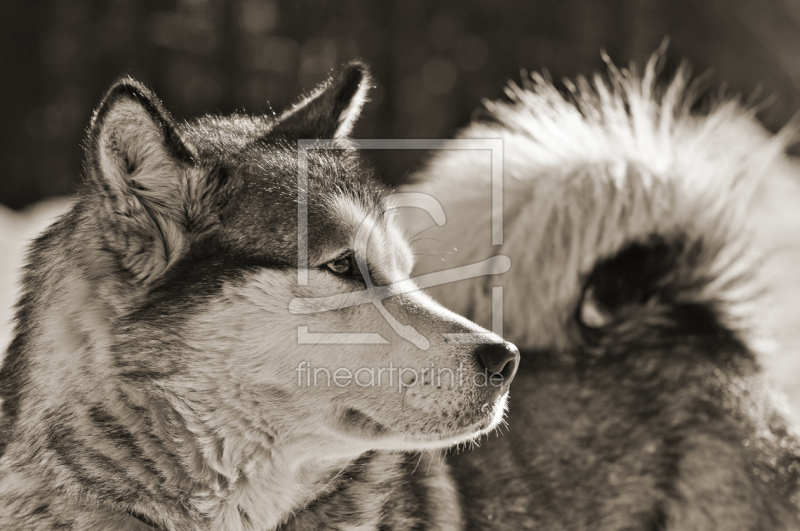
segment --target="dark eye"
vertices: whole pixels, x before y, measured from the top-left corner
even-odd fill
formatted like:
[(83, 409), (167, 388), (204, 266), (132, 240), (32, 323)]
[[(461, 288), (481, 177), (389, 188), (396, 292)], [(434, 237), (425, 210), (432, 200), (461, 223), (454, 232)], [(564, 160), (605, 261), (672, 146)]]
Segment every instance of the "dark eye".
[(327, 263), (326, 266), (329, 270), (338, 275), (345, 276), (352, 276), (358, 273), (358, 268), (353, 255), (351, 254), (334, 260)]

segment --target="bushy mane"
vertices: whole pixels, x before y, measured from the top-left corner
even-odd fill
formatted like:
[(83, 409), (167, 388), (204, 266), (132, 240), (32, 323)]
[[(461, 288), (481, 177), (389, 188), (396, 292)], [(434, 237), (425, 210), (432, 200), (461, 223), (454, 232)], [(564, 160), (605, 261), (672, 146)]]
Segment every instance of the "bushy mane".
[[(755, 289), (745, 272), (750, 267), (743, 257), (751, 252), (747, 236), (748, 210), (767, 170), (783, 154), (793, 135), (789, 127), (773, 136), (758, 123), (755, 110), (730, 99), (721, 99), (702, 112), (692, 111), (698, 97), (684, 65), (666, 85), (658, 83), (662, 54), (652, 56), (640, 76), (635, 68), (619, 69), (608, 60), (608, 73), (564, 82), (567, 91), (561, 91), (542, 74), (534, 74), (520, 85), (511, 82), (507, 90), (510, 101), (484, 102), (493, 119), (473, 124), (462, 132), (460, 138), (503, 138), (505, 243), (501, 250), (487, 246), (481, 237), (457, 239), (460, 256), (477, 260), (489, 253), (508, 253), (515, 262), (503, 283), (514, 287), (508, 297), (523, 297), (530, 314), (505, 316), (507, 337), (522, 347), (565, 346), (569, 343), (565, 328), (580, 292), (581, 282), (597, 262), (618, 252), (623, 246), (656, 235), (679, 238), (690, 247), (694, 245), (704, 253), (701, 262), (690, 269), (686, 284), (694, 286), (690, 298), (730, 302), (723, 318), (737, 321), (742, 308), (732, 302), (748, 300)], [(452, 230), (473, 233), (489, 223), (488, 211), (479, 210), (490, 203), (480, 198), (489, 193), (485, 153), (442, 150), (419, 177), (421, 188), (443, 202)], [(468, 315), (485, 324), (489, 318), (478, 303), (485, 287), (443, 290), (436, 295), (457, 311), (474, 308)]]
[[(596, 74), (590, 78), (578, 77), (575, 83), (565, 79), (566, 94), (560, 91), (543, 74), (535, 73), (519, 85), (511, 81), (506, 91), (512, 102), (485, 102), (486, 106), (503, 128), (526, 137), (529, 143), (527, 153), (540, 166), (556, 166), (603, 163), (624, 161), (638, 165), (658, 179), (672, 178), (678, 173), (688, 185), (719, 194), (719, 181), (724, 181), (727, 188), (744, 186), (745, 195), (755, 188), (764, 170), (786, 147), (793, 135), (792, 125), (776, 136), (769, 135), (757, 121), (755, 109), (744, 106), (735, 99), (720, 97), (718, 101), (709, 103), (710, 110), (701, 114), (691, 112), (698, 99), (697, 85), (690, 81), (689, 68), (684, 63), (666, 85), (657, 83), (662, 68), (663, 54), (657, 53), (650, 58), (640, 76), (635, 67), (619, 69), (604, 55), (608, 68), (606, 75)], [(474, 128), (468, 136), (475, 136)], [(511, 174), (517, 175), (512, 165)]]

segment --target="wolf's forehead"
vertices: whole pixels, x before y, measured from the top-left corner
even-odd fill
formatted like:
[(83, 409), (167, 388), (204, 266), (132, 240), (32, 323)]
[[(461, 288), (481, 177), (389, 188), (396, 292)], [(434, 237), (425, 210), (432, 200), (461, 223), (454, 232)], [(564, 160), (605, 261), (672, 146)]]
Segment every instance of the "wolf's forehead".
[(356, 161), (335, 153), (310, 156), (301, 176), (296, 151), (276, 148), (261, 148), (244, 154), (232, 171), (231, 179), (233, 191), (226, 207), (225, 240), (240, 251), (255, 257), (294, 266), (298, 257), (299, 226), (307, 237), (310, 259), (334, 249), (349, 248), (360, 225), (381, 199), (385, 192)]

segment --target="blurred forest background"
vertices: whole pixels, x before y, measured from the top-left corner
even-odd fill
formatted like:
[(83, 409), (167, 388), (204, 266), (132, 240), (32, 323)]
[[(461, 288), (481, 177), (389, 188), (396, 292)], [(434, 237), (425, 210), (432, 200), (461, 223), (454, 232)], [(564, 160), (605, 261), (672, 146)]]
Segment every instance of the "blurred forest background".
[[(760, 112), (763, 120), (774, 131), (800, 109), (800, 0), (449, 0), (433, 2), (420, 0), (172, 0), (36, 0), (27, 2), (3, 2), (0, 8), (0, 50), (3, 66), (0, 129), (0, 202), (15, 209), (47, 196), (70, 194), (79, 180), (82, 154), (79, 147), (92, 110), (113, 79), (128, 72), (152, 87), (178, 117), (245, 109), (250, 112), (278, 111), (326, 77), (332, 67), (359, 56), (373, 66), (378, 88), (353, 136), (365, 138), (446, 138), (467, 122), (484, 97), (500, 98), (507, 79), (520, 80), (520, 69), (550, 71), (554, 79), (602, 70), (600, 51), (603, 47), (617, 64), (644, 60), (669, 36), (667, 73), (686, 57), (697, 73), (710, 72), (706, 88), (714, 95), (725, 81), (728, 91), (771, 103)], [(397, 182), (419, 162), (420, 152), (372, 152), (377, 167), (388, 182)]]

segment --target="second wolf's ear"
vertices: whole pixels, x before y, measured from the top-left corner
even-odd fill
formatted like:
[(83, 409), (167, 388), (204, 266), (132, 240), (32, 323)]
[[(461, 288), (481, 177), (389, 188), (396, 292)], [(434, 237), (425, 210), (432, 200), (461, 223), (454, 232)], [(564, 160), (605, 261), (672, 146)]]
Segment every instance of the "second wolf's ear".
[(349, 136), (367, 98), (371, 83), (371, 78), (366, 66), (359, 62), (351, 62), (340, 72), (326, 81), (308, 97), (288, 110), (279, 118), (279, 122), (272, 132), (287, 134), (296, 138), (315, 139), (341, 139)]
[(195, 167), (192, 153), (181, 139), (172, 119), (157, 99), (146, 87), (131, 79), (122, 79), (110, 89), (93, 118), (87, 145), (87, 179), (91, 194), (96, 199), (93, 213), (101, 225), (108, 248), (117, 254), (120, 264), (140, 282), (147, 283), (156, 279), (184, 253), (188, 239), (188, 227), (202, 226), (208, 214), (197, 202), (208, 196), (209, 179)]

